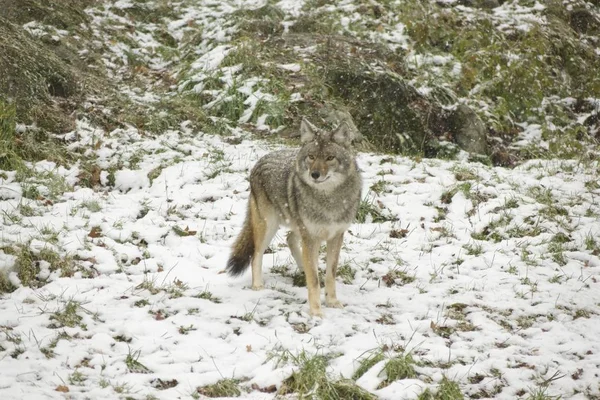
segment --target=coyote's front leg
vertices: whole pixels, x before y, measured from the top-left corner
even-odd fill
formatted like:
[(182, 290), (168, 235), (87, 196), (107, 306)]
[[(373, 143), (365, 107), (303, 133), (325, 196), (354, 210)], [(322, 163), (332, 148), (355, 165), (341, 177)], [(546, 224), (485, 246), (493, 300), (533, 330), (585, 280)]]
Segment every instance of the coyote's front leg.
[(337, 299), (336, 290), (336, 275), (341, 247), (343, 240), (343, 232), (327, 241), (326, 271), (325, 282), (325, 302), (328, 307), (343, 308), (342, 303)]
[(307, 289), (308, 289), (308, 298), (310, 314), (313, 316), (317, 316), (322, 317), (320, 297), (320, 288), (318, 274), (318, 257), (320, 242), (306, 233), (302, 233), (302, 265), (305, 273)]

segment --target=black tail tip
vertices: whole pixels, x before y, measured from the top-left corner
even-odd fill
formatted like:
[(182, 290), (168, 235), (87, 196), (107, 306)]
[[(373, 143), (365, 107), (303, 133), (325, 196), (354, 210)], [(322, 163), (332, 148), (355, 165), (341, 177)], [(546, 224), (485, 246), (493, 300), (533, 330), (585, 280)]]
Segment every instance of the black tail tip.
[(250, 258), (246, 258), (231, 256), (227, 263), (226, 272), (231, 276), (238, 276), (242, 274), (248, 267), (250, 262)]

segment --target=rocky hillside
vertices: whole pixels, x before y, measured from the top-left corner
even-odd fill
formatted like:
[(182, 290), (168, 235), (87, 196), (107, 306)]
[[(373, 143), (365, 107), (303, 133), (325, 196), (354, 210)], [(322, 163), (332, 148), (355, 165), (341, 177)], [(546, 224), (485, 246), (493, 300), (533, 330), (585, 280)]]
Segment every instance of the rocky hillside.
[[(1, 0), (0, 31), (0, 70), (0, 114), (3, 142), (1, 168), (14, 169), (21, 160), (51, 159), (65, 163), (82, 157), (65, 149), (64, 134), (73, 130), (78, 121), (85, 120), (106, 131), (131, 125), (152, 136), (190, 120), (197, 129), (226, 136), (238, 128), (262, 137), (294, 137), (299, 117), (304, 116), (327, 126), (350, 118), (364, 137), (363, 148), (422, 157), (454, 158), (464, 149), (475, 159), (510, 167), (527, 158), (596, 158), (600, 88), (600, 21), (598, 3), (575, 0), (528, 1), (469, 0), (445, 1), (344, 1), (334, 5), (324, 1), (249, 1), (233, 7), (229, 3), (207, 2), (192, 8), (192, 2), (159, 0), (103, 2), (90, 0), (48, 1)], [(86, 159), (89, 174), (94, 172), (94, 159)]]

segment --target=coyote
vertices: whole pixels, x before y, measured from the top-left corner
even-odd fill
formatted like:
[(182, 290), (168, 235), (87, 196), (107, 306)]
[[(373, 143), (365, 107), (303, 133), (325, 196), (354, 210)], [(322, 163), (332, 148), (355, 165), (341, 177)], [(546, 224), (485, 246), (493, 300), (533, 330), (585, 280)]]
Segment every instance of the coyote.
[(234, 244), (227, 266), (227, 272), (231, 275), (239, 275), (252, 263), (252, 289), (257, 290), (263, 289), (262, 266), (263, 254), (279, 227), (285, 225), (290, 231), (286, 239), (291, 253), (299, 268), (303, 268), (306, 277), (310, 315), (322, 317), (318, 271), (318, 256), (321, 243), (326, 240), (327, 246), (325, 287), (325, 304), (330, 307), (342, 308), (336, 294), (335, 279), (344, 233), (355, 218), (361, 197), (362, 182), (353, 152), (350, 147), (355, 135), (345, 122), (331, 132), (319, 130), (304, 118), (300, 126), (301, 149), (275, 151), (261, 158), (250, 173), (250, 192), (247, 214), (243, 227)]

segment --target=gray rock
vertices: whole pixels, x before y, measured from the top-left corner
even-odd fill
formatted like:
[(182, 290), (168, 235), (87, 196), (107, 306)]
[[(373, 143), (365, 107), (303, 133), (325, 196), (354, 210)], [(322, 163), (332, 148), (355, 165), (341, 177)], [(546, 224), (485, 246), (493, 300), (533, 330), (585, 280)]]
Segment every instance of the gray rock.
[(572, 29), (580, 33), (587, 34), (591, 34), (596, 33), (600, 31), (600, 22), (593, 13), (589, 10), (585, 8), (579, 8), (571, 11), (569, 15), (570, 21), (570, 25)]
[(354, 120), (350, 113), (346, 110), (338, 109), (333, 109), (328, 107), (324, 107), (321, 112), (324, 120), (330, 123), (334, 126), (337, 126), (345, 122), (349, 127), (351, 131), (355, 134), (354, 139), (357, 142), (362, 140), (362, 135), (355, 125)]
[(469, 7), (484, 9), (491, 9), (496, 8), (500, 6), (500, 2), (497, 0), (459, 0), (456, 4), (463, 5)]
[(467, 105), (461, 104), (453, 111), (449, 118), (449, 127), (452, 134), (457, 145), (464, 150), (470, 153), (487, 155), (487, 132), (485, 126), (477, 114)]

